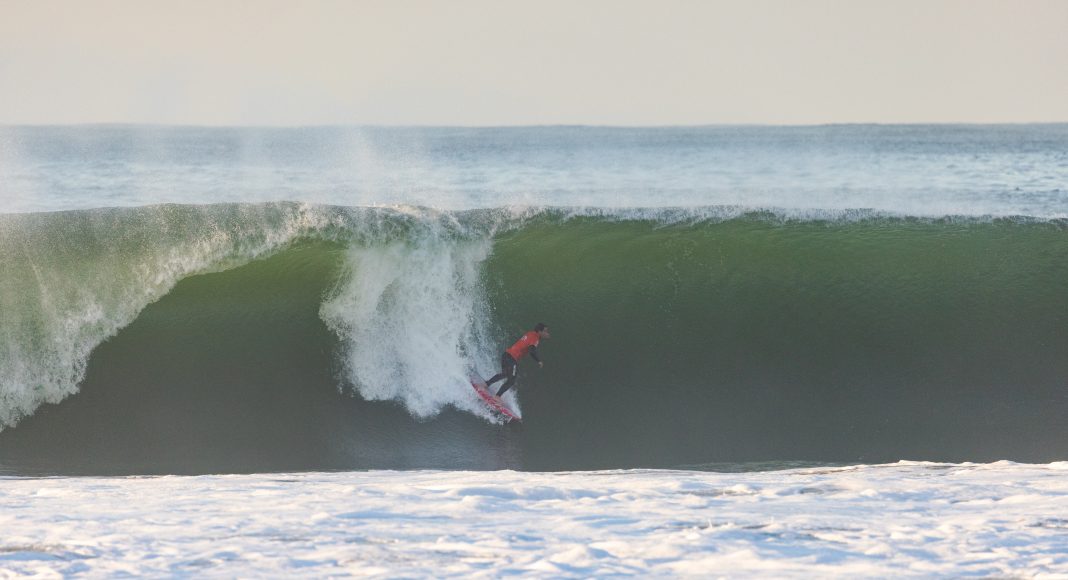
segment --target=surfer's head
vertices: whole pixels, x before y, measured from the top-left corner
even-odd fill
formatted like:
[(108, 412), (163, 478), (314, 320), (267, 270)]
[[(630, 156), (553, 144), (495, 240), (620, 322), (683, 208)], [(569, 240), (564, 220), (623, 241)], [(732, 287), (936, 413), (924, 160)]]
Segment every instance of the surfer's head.
[(550, 337), (549, 329), (547, 325), (540, 322), (535, 325), (533, 330), (539, 334), (540, 338), (544, 339)]

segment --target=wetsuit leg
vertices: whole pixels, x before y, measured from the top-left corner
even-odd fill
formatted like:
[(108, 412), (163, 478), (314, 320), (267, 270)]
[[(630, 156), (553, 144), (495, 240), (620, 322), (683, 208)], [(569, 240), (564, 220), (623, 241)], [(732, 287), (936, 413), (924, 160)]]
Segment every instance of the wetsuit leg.
[(506, 375), (507, 379), (496, 394), (499, 397), (509, 390), (515, 383), (517, 378), (517, 362), (509, 354), (505, 353), (502, 357), (502, 374)]
[(487, 388), (496, 382), (507, 378), (515, 374), (516, 361), (506, 352), (501, 355), (501, 372), (486, 381)]

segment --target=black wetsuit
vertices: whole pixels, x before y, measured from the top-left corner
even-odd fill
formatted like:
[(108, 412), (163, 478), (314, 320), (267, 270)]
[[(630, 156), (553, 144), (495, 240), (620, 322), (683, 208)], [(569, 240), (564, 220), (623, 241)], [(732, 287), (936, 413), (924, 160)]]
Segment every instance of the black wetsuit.
[[(496, 394), (499, 397), (509, 390), (515, 383), (517, 375), (518, 362), (507, 352), (503, 352), (501, 358), (501, 363), (502, 371), (490, 379), (486, 383), (488, 389), (494, 383), (503, 379), (507, 379)], [(537, 346), (530, 346), (528, 351), (531, 357), (536, 361), (541, 362), (537, 354)]]

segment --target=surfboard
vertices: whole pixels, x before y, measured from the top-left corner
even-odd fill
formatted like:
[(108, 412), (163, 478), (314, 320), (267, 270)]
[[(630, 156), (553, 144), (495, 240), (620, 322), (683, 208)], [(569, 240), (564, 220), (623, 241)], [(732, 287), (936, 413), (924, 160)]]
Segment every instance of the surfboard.
[(521, 417), (513, 411), (499, 398), (489, 392), (485, 383), (478, 375), (472, 374), (469, 378), (472, 386), (481, 399), (492, 409), (504, 417), (507, 422), (515, 421), (520, 422), (522, 421)]

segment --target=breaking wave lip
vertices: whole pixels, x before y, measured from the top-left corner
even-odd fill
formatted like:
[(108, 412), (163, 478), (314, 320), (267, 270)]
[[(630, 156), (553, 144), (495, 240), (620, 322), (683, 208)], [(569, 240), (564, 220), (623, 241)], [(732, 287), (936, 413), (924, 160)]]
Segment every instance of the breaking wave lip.
[[(55, 403), (76, 392), (94, 348), (134, 320), (144, 307), (168, 293), (176, 283), (188, 276), (233, 268), (277, 252), (300, 238), (313, 237), (350, 243), (348, 274), (324, 303), (321, 317), (350, 345), (345, 366), (361, 394), (372, 400), (400, 398), (416, 417), (430, 416), (445, 403), (480, 410), (467, 398), (443, 393), (444, 401), (426, 392), (385, 385), (387, 375), (410, 379), (446, 376), (451, 384), (466, 380), (465, 360), (479, 360), (477, 344), (486, 336), (476, 268), (489, 252), (486, 236), (470, 235), (451, 213), (422, 208), (344, 208), (283, 203), (198, 206), (169, 205), (8, 216), (0, 246), (9, 273), (2, 281), (5, 317), (0, 336), (0, 428), (11, 427), (44, 403)], [(417, 360), (406, 352), (428, 352), (426, 345), (393, 343), (383, 338), (358, 345), (351, 339), (373, 332), (385, 337), (413, 338), (413, 331), (392, 332), (397, 321), (454, 313), (438, 327), (458, 335), (433, 337), (437, 344), (452, 344), (457, 348), (450, 360)]]
[[(76, 392), (94, 348), (134, 320), (144, 307), (168, 293), (178, 281), (193, 275), (233, 268), (271, 255), (302, 238), (317, 238), (346, 244), (345, 272), (323, 304), (319, 315), (344, 343), (347, 379), (369, 400), (401, 400), (415, 417), (430, 417), (447, 405), (486, 415), (466, 385), (468, 364), (491, 369), (495, 364), (494, 335), (480, 272), (481, 264), (492, 254), (494, 238), (546, 220), (549, 224), (583, 219), (650, 222), (663, 226), (753, 220), (774, 223), (900, 221), (967, 223), (1047, 223), (1066, 229), (1068, 216), (910, 215), (871, 209), (802, 209), (730, 206), (618, 208), (587, 207), (515, 206), (451, 211), (408, 205), (349, 207), (290, 202), (254, 204), (165, 205), (0, 216), (0, 257), (9, 273), (0, 283), (5, 320), (0, 327), (0, 428), (13, 426), (44, 403), (55, 403)], [(425, 390), (402, 389), (403, 380), (435, 385)], [(453, 347), (420, 361), (409, 353), (439, 352), (441, 344)], [(431, 337), (419, 334), (429, 325), (443, 330)]]

